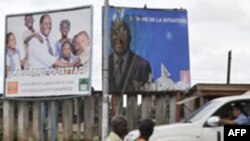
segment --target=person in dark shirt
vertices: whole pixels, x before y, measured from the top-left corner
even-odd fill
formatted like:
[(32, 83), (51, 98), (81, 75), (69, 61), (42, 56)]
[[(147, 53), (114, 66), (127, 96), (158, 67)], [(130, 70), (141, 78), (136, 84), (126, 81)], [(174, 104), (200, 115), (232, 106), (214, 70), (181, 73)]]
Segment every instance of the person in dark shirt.
[(138, 141), (149, 141), (150, 136), (153, 134), (154, 127), (155, 123), (150, 119), (146, 119), (142, 120), (139, 124), (139, 128), (140, 136), (135, 140)]

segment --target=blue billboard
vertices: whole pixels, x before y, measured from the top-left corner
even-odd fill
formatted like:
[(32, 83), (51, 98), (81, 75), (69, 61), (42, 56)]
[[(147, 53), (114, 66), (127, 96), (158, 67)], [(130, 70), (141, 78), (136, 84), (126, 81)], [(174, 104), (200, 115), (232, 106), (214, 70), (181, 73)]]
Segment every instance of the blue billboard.
[(117, 7), (111, 7), (109, 10), (109, 32), (110, 36), (109, 47), (109, 92), (137, 92), (160, 91), (188, 90), (190, 84), (189, 50), (188, 33), (188, 26), (187, 11), (182, 9), (178, 10), (147, 9), (124, 8)]

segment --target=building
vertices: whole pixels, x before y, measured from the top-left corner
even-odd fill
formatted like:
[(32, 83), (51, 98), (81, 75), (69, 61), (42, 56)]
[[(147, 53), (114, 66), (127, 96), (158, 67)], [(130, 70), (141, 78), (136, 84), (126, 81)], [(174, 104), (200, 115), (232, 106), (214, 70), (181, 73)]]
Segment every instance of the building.
[(183, 105), (182, 116), (184, 118), (189, 116), (193, 111), (201, 106), (210, 100), (211, 100), (218, 97), (227, 96), (239, 95), (245, 93), (245, 92), (250, 90), (250, 84), (207, 84), (201, 83), (193, 86), (184, 97), (182, 101), (177, 102), (177, 105)]

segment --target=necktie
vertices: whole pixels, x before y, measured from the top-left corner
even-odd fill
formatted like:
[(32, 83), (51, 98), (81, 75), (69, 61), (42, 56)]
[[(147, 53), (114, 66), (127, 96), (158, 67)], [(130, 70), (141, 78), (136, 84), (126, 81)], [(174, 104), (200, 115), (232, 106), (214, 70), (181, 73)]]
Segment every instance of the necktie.
[(115, 72), (115, 79), (114, 77), (115, 81), (116, 87), (121, 90), (121, 86), (122, 88), (121, 83), (123, 75), (122, 69), (123, 63), (124, 62), (123, 59), (119, 59), (117, 62), (118, 65)]
[(45, 39), (47, 43), (48, 50), (49, 54), (53, 56), (53, 53), (51, 45), (49, 40), (46, 36), (46, 39)]

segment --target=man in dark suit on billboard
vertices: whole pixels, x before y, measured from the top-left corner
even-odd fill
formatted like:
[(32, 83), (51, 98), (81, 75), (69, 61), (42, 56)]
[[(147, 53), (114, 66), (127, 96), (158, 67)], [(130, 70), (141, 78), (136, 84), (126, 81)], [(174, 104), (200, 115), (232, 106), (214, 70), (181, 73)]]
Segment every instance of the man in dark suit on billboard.
[(137, 55), (133, 52), (130, 50), (131, 35), (129, 27), (126, 22), (119, 20), (115, 20), (112, 22), (111, 33), (111, 45), (113, 49), (113, 53), (109, 55), (109, 91), (112, 92), (121, 92), (119, 93), (128, 92), (134, 92), (143, 91), (143, 88), (144, 84), (148, 81), (149, 75), (152, 73), (151, 68), (148, 61)]

